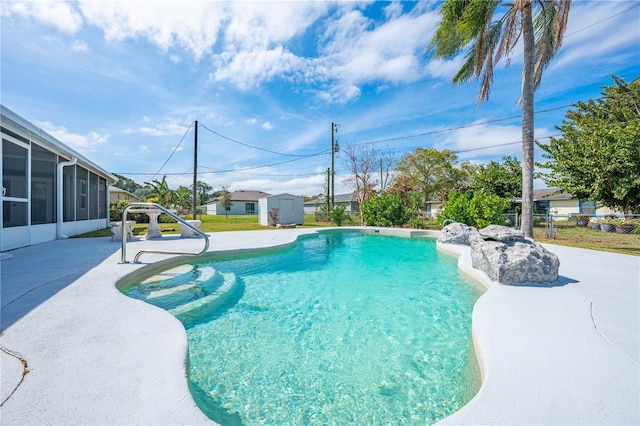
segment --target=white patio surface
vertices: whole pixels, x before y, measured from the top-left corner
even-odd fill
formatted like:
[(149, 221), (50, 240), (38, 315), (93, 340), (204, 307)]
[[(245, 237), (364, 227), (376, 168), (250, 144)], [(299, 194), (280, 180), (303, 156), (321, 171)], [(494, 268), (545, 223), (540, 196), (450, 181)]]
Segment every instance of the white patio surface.
[[(114, 284), (129, 273), (168, 256), (151, 254), (141, 256), (142, 264), (120, 264), (120, 243), (106, 238), (59, 240), (2, 253), (0, 264), (1, 308), (0, 346), (27, 361), (28, 372), (21, 381), (24, 365), (14, 356), (1, 351), (1, 393), (0, 424), (213, 424), (195, 405), (188, 388), (186, 373), (187, 344), (185, 331), (179, 321), (161, 309), (122, 295)], [(469, 248), (441, 245), (442, 250), (460, 252), (460, 268), (478, 276), (490, 289), (477, 301), (473, 315), (473, 336), (484, 374), (483, 386), (471, 402), (441, 423), (455, 424), (640, 424), (640, 257), (546, 245), (561, 258), (560, 280), (552, 286), (507, 286), (487, 282), (485, 277), (470, 270)], [(293, 243), (298, 236), (316, 231), (307, 229), (211, 233), (210, 252), (262, 248)], [(149, 241), (137, 239), (128, 245), (128, 260), (141, 248), (200, 251), (202, 239), (180, 239), (177, 235)]]

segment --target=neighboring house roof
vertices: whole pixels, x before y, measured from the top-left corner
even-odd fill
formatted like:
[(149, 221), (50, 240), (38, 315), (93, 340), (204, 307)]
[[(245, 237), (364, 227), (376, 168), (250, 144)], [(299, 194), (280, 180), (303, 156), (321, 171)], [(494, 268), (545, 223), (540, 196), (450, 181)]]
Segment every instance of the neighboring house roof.
[[(257, 202), (259, 198), (270, 196), (271, 194), (260, 191), (248, 190), (239, 190), (231, 193), (230, 198), (231, 202)], [(220, 197), (217, 197), (207, 203), (207, 205), (220, 200)]]
[[(355, 191), (351, 193), (339, 194), (334, 195), (334, 203), (340, 203), (357, 202), (357, 194)], [(317, 204), (322, 204), (326, 201), (324, 196), (320, 196), (306, 201), (303, 203), (308, 206), (314, 206)]]
[(556, 188), (550, 188), (548, 189), (542, 189), (534, 190), (534, 200), (566, 200), (576, 198), (574, 195), (560, 190)]
[(119, 188), (115, 186), (109, 186), (109, 193), (120, 193), (125, 194), (135, 199), (140, 199), (137, 196), (123, 189)]
[[(570, 200), (576, 198), (574, 195), (567, 192), (562, 191), (557, 188), (549, 188), (545, 189), (533, 189), (533, 195), (534, 201), (541, 201), (564, 200)], [(520, 197), (513, 200), (517, 203), (522, 203), (522, 198)]]
[(4, 128), (4, 121), (9, 120), (26, 130), (24, 137), (32, 137), (37, 138), (38, 143), (42, 143), (46, 147), (53, 151), (61, 154), (66, 157), (76, 157), (86, 168), (86, 166), (93, 171), (104, 176), (113, 183), (119, 180), (113, 175), (91, 161), (87, 158), (66, 145), (62, 142), (9, 109), (3, 105), (0, 105), (0, 109)]

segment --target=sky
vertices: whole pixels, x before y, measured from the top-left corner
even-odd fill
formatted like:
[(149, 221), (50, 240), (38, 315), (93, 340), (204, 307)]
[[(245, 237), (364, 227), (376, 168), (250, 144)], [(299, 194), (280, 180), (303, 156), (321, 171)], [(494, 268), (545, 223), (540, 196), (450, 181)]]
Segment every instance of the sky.
[[(197, 178), (215, 188), (309, 195), (324, 193), (331, 160), (332, 123), (339, 151), (334, 156), (336, 194), (353, 191), (346, 179), (345, 147), (369, 146), (397, 160), (418, 147), (455, 150), (461, 162), (483, 163), (510, 155), (521, 159), (521, 106), (517, 103), (521, 91), (522, 48), (517, 46), (511, 58), (496, 65), (489, 101), (478, 105), (479, 81), (456, 85), (450, 82), (463, 63), (463, 54), (450, 60), (436, 60), (425, 54), (440, 19), (441, 2), (299, 1), (25, 1), (1, 1), (1, 103), (111, 173), (119, 173), (141, 184), (165, 176), (171, 188), (193, 184), (195, 128), (197, 120)], [(562, 47), (546, 69), (535, 97), (535, 137), (543, 143), (560, 134), (557, 129), (572, 103), (601, 97), (603, 86), (613, 86), (612, 74), (629, 82), (640, 76), (640, 1), (584, 1), (574, 0)], [(544, 182), (536, 179), (535, 188), (544, 188)]]

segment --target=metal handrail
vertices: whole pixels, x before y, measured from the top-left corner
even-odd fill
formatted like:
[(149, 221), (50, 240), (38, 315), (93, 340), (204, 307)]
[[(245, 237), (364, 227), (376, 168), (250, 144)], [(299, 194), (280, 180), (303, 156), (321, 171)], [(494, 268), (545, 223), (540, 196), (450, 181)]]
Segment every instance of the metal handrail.
[(122, 236), (121, 263), (127, 263), (126, 258), (127, 229), (126, 220), (128, 211), (132, 208), (144, 208), (156, 208), (173, 218), (179, 222), (185, 225), (194, 232), (202, 236), (205, 241), (205, 247), (198, 253), (180, 252), (157, 250), (140, 250), (134, 257), (134, 263), (140, 263), (139, 258), (142, 254), (147, 253), (165, 254), (184, 255), (196, 256), (204, 254), (209, 249), (209, 239), (208, 235), (164, 207), (156, 203), (130, 203), (124, 208), (122, 215)]

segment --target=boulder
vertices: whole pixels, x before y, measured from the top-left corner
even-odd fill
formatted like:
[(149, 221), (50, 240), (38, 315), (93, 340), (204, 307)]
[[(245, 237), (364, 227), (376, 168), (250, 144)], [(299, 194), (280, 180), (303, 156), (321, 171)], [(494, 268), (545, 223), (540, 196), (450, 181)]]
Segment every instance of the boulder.
[(503, 241), (499, 241), (479, 239), (472, 240), (470, 253), (473, 267), (484, 272), (494, 281), (505, 284), (532, 283), (551, 283), (558, 280), (559, 260), (556, 255), (548, 251), (540, 244), (524, 238), (519, 239), (514, 238)]
[(437, 241), (441, 243), (465, 245), (470, 245), (470, 240), (479, 237), (478, 230), (474, 227), (469, 226), (463, 223), (453, 222), (442, 229)]
[(495, 225), (490, 225), (478, 231), (480, 235), (484, 240), (493, 241), (499, 241), (504, 242), (524, 239), (524, 233), (519, 230), (505, 226)]

